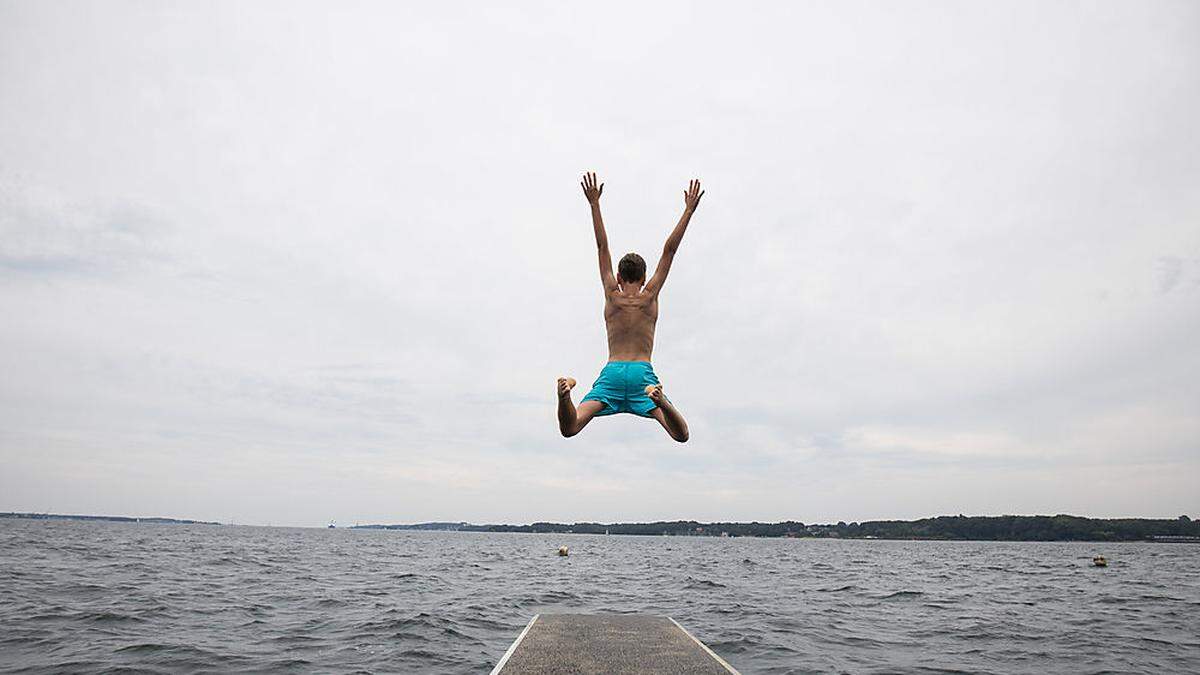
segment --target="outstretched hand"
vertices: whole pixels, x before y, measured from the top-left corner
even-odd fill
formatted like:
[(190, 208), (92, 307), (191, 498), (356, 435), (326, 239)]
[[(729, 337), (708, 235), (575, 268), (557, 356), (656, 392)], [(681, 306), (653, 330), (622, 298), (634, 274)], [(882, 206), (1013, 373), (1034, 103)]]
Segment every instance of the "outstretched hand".
[(685, 209), (690, 212), (695, 212), (700, 200), (704, 193), (701, 188), (699, 179), (694, 179), (689, 182), (689, 188), (684, 191)]
[(589, 172), (584, 174), (581, 186), (586, 197), (589, 203), (595, 205), (599, 203), (599, 199), (602, 194), (604, 185), (601, 183), (597, 188), (597, 180), (595, 172)]

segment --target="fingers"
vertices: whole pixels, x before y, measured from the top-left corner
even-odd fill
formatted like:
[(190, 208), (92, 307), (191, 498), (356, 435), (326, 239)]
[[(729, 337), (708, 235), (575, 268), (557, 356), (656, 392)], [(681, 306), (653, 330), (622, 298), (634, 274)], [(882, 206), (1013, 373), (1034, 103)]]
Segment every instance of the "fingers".
[(581, 185), (585, 192), (592, 190), (597, 190), (602, 191), (603, 187), (601, 183), (598, 189), (597, 186), (598, 180), (595, 172), (585, 172)]
[(604, 185), (602, 182), (599, 187), (598, 194), (598, 196), (603, 194)]

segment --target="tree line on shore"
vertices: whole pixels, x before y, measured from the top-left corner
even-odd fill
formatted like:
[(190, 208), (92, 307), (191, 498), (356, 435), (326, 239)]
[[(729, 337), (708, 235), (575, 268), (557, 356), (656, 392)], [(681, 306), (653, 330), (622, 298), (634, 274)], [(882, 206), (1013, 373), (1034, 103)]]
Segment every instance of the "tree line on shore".
[(63, 514), (20, 512), (0, 512), (0, 518), (9, 519), (71, 521), (119, 522), (130, 523), (165, 524), (192, 524), (215, 525), (220, 524), (212, 521), (202, 521), (161, 517), (144, 517), (122, 516)]
[(565, 523), (537, 522), (525, 525), (495, 524), (478, 525), (462, 522), (425, 523), (409, 525), (368, 525), (359, 527), (369, 529), (444, 530), (475, 532), (505, 532), (692, 536), (843, 538), (1016, 541), (1139, 541), (1160, 538), (1189, 540), (1200, 539), (1200, 520), (1194, 521), (1185, 515), (1174, 519), (1150, 519), (1140, 518), (1098, 519), (1067, 515), (1043, 516), (971, 516), (957, 515), (910, 520), (893, 520), (810, 525), (797, 521), (785, 521), (773, 523), (737, 522), (660, 521), (647, 523), (597, 523), (591, 522)]

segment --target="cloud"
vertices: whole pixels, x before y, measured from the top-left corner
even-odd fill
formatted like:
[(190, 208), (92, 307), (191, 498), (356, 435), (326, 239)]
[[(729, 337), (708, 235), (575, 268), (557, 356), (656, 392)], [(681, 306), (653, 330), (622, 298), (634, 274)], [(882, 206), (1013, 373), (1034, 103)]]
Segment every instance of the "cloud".
[(959, 461), (977, 459), (991, 460), (1039, 457), (1045, 454), (1047, 450), (1000, 433), (967, 432), (963, 433), (949, 433), (938, 430), (911, 430), (872, 427), (848, 430), (843, 441), (848, 449), (869, 454), (900, 454), (927, 459)]
[[(1200, 258), (1195, 258), (1188, 260), (1178, 256), (1161, 256), (1156, 261), (1157, 282), (1157, 292), (1162, 295), (1170, 293), (1182, 284), (1189, 286), (1186, 290), (1193, 293), (1200, 289)], [(1192, 284), (1185, 284), (1188, 276), (1192, 277)]]
[(131, 202), (111, 203), (73, 199), (62, 192), (15, 177), (0, 175), (0, 270), (8, 276), (43, 277), (96, 277), (125, 273), (150, 264), (166, 265), (173, 262), (163, 241), (170, 232), (170, 228), (149, 209)]

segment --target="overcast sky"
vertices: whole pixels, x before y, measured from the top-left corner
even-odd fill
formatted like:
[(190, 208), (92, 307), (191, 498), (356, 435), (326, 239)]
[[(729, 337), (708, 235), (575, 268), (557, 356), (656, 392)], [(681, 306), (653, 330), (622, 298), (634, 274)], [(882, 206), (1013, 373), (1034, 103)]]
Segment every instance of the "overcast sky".
[[(64, 2), (0, 2), (0, 510), (176, 516), (253, 523), (699, 519), (836, 521), (952, 514), (1200, 515), (1200, 4), (1193, 2), (894, 3), (532, 3)], [(557, 433), (554, 378), (571, 374), (585, 392), (607, 357), (593, 236), (578, 176), (590, 168), (607, 184), (602, 203), (615, 256), (634, 249), (653, 264), (694, 176), (707, 188), (662, 296), (654, 367), (691, 426), (692, 441), (676, 445), (655, 422), (625, 415), (600, 419), (569, 441)]]

